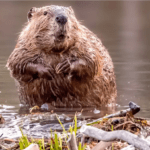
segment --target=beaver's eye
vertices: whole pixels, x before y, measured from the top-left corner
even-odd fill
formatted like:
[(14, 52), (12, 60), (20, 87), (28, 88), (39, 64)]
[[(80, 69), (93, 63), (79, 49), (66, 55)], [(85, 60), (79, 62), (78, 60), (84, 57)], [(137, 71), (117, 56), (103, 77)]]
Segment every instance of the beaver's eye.
[(29, 11), (27, 17), (29, 21), (32, 17), (32, 13), (33, 12)]
[(47, 15), (47, 11), (44, 11), (44, 15)]

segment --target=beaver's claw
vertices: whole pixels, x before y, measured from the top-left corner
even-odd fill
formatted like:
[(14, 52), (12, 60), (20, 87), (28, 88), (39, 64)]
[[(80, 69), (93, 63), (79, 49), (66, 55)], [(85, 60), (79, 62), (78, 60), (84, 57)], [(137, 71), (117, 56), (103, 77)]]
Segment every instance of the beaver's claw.
[(55, 69), (57, 74), (62, 73), (67, 73), (70, 69), (70, 64), (69, 60), (64, 60), (64, 61), (58, 64)]

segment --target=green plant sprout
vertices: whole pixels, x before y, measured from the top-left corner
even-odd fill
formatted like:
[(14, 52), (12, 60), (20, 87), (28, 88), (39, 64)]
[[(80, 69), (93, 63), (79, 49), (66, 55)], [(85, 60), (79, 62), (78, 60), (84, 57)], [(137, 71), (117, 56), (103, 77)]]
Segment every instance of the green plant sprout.
[[(68, 134), (72, 134), (74, 132), (76, 137), (77, 129), (78, 129), (77, 126), (77, 119), (76, 115), (75, 115), (73, 123), (74, 123), (74, 127), (73, 125), (71, 126), (70, 124), (70, 127), (68, 131), (66, 131), (62, 123), (58, 117), (57, 118), (63, 130), (63, 133), (65, 141), (64, 141), (63, 140), (59, 135), (59, 138), (56, 132), (54, 132), (54, 136), (53, 138), (53, 133), (51, 129), (50, 130), (51, 134), (51, 138), (50, 143), (48, 143), (50, 147), (50, 150), (63, 150), (63, 141), (67, 145), (68, 145), (67, 143), (68, 137), (69, 139)], [(45, 150), (45, 148), (44, 137), (41, 138), (43, 139), (35, 140), (31, 137), (31, 141), (30, 143), (28, 139), (26, 134), (25, 136), (21, 128), (20, 129), (22, 135), (19, 140), (19, 142), (20, 150), (22, 150), (26, 148), (31, 144), (33, 143), (38, 144), (40, 150)], [(81, 142), (79, 142), (78, 149), (79, 150), (85, 150), (86, 146), (85, 144), (82, 148)], [(69, 147), (67, 146), (68, 150), (69, 150)]]

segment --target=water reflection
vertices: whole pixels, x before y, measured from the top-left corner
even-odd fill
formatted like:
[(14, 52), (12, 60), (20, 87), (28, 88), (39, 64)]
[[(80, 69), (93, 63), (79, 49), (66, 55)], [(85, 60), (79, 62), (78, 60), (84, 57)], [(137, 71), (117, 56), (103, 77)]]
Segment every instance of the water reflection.
[[(0, 128), (0, 133), (3, 133), (3, 137), (17, 137), (20, 133), (17, 126), (24, 121), (24, 130), (35, 136), (42, 133), (45, 135), (49, 132), (49, 127), (55, 124), (58, 129), (59, 125), (55, 121), (44, 125), (39, 122), (28, 124), (28, 117), (24, 116), (20, 117), (18, 113), (20, 107), (17, 93), (14, 81), (10, 76), (5, 66), (8, 57), (15, 46), (18, 35), (27, 19), (26, 15), (28, 10), (33, 6), (38, 7), (53, 4), (68, 6), (72, 6), (78, 19), (101, 38), (104, 44), (108, 49), (113, 60), (115, 68), (117, 84), (118, 94), (117, 103), (121, 106), (119, 109), (125, 108), (128, 104), (129, 101), (134, 101), (143, 108), (139, 114), (141, 116), (150, 118), (149, 114), (150, 110), (149, 106), (150, 104), (150, 93), (149, 95), (150, 87), (150, 52), (149, 48), (150, 34), (148, 34), (150, 31), (149, 19), (150, 13), (150, 2), (87, 2), (83, 1), (77, 2), (29, 2), (0, 2), (0, 113), (6, 118), (6, 122), (5, 128)], [(99, 117), (111, 112), (102, 108), (100, 114), (95, 114), (86, 110), (83, 112), (83, 118)], [(72, 118), (76, 110), (69, 111), (64, 109), (56, 112), (60, 115), (63, 113), (71, 116)], [(48, 130), (43, 131), (41, 125)], [(38, 130), (42, 132), (33, 132)]]

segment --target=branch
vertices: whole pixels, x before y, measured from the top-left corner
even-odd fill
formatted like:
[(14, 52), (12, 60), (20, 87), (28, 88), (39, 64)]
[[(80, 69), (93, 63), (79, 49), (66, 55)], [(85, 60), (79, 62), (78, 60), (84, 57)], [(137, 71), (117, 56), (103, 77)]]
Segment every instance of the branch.
[[(125, 110), (122, 110), (116, 113), (105, 116), (105, 117), (94, 120), (91, 122), (87, 123), (87, 125), (90, 125), (100, 121), (105, 118), (121, 117), (127, 116), (125, 115), (128, 113), (132, 113), (130, 114), (134, 115), (140, 111), (140, 106), (139, 106), (133, 102), (129, 102), (129, 108)], [(79, 126), (78, 127), (79, 129)]]
[(120, 140), (124, 141), (138, 148), (143, 150), (147, 150), (150, 149), (150, 143), (149, 143), (145, 140), (140, 138), (136, 135), (129, 132), (128, 131), (120, 130), (109, 132), (104, 131), (100, 129), (90, 126), (83, 125), (80, 130), (81, 133), (93, 138), (107, 142), (109, 141)]
[(78, 150), (76, 139), (74, 131), (71, 135), (71, 137), (68, 143), (69, 143), (69, 146), (71, 150)]

